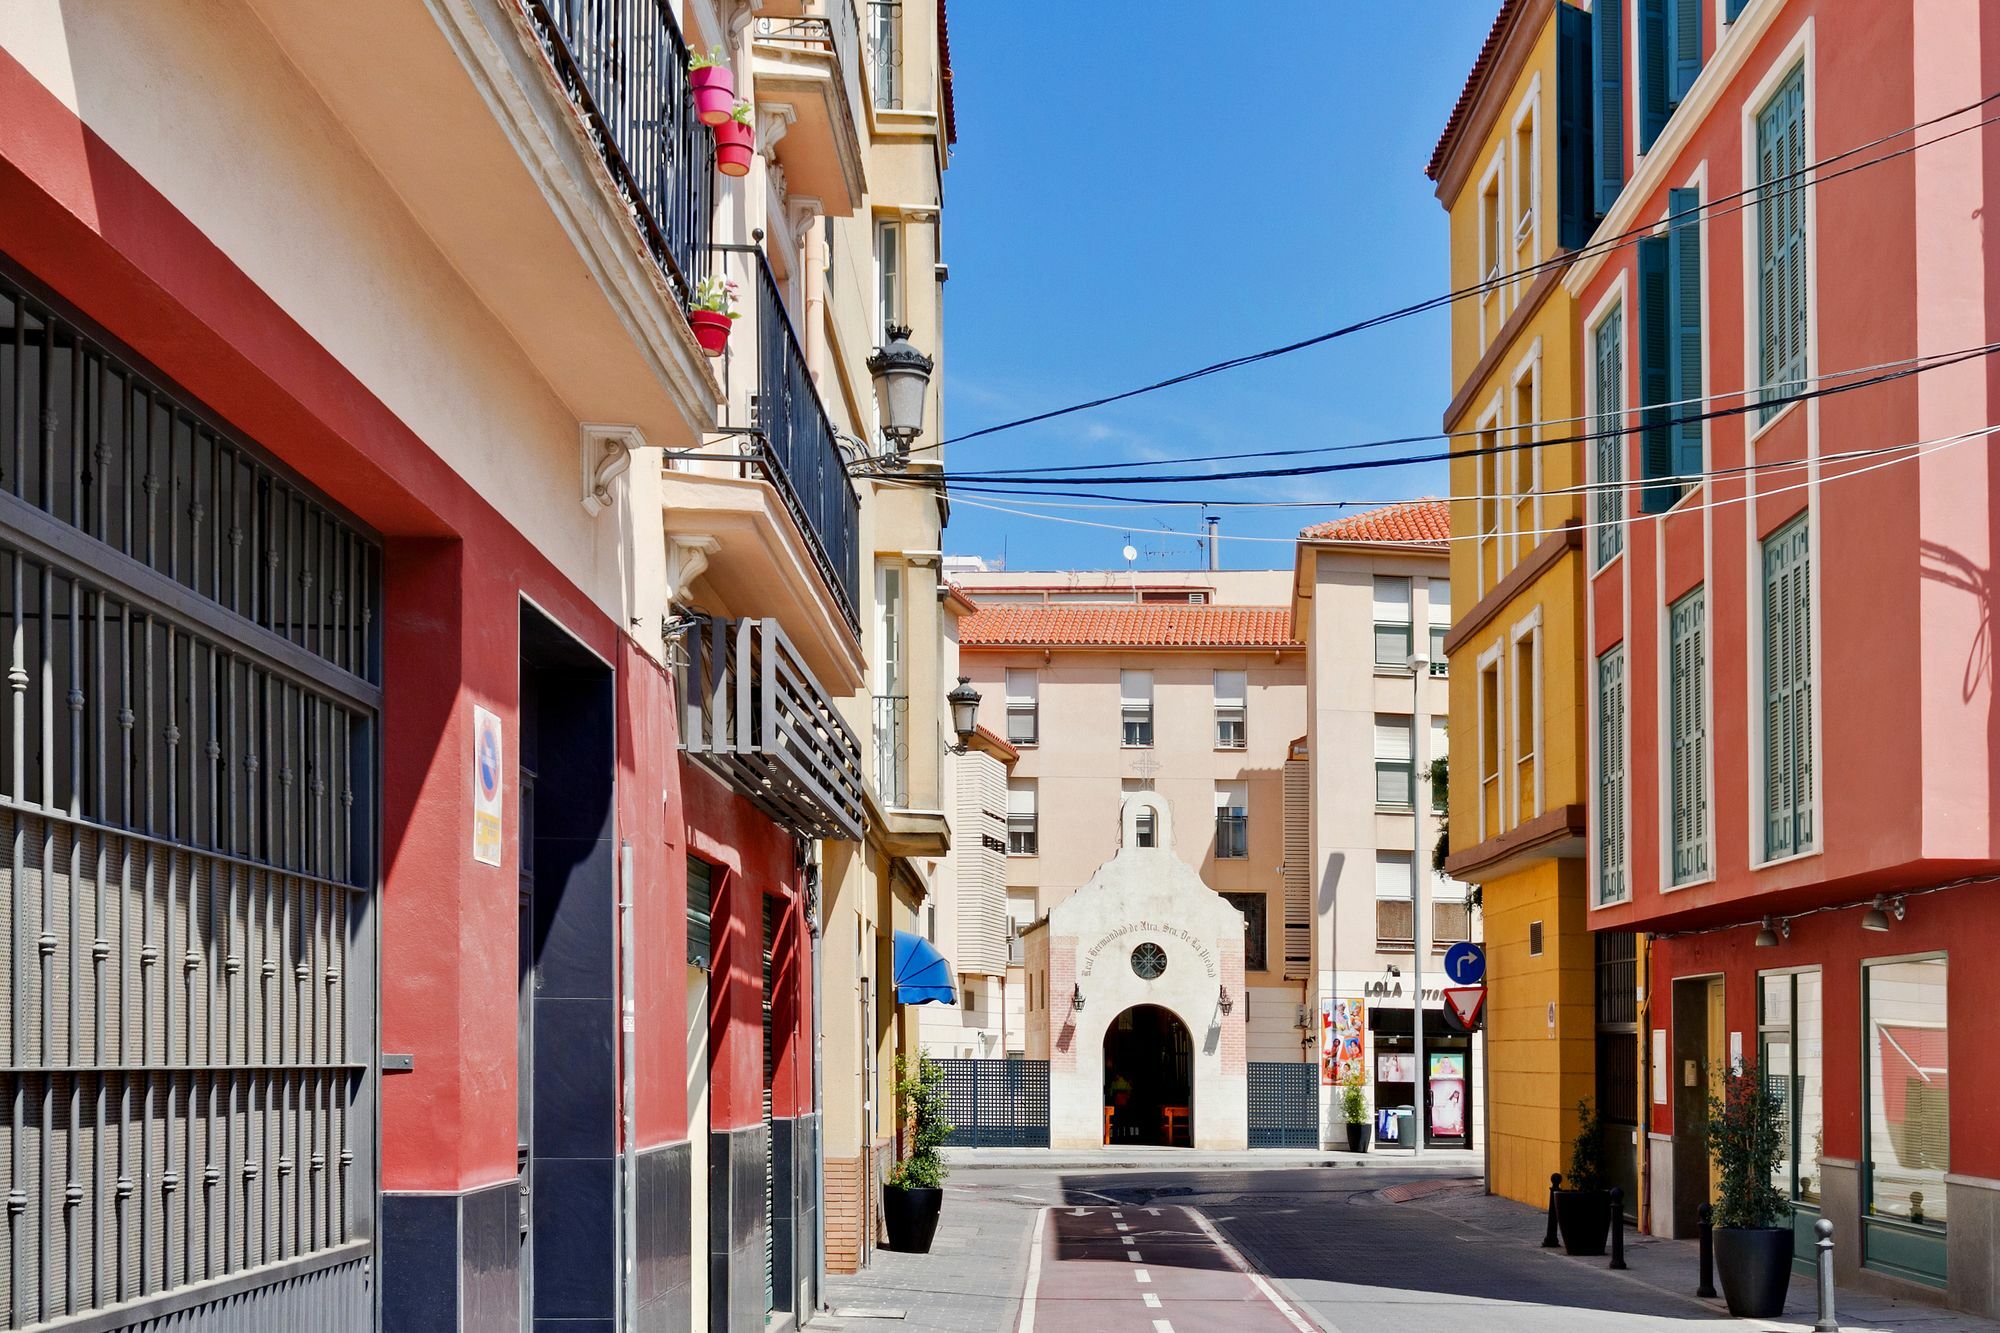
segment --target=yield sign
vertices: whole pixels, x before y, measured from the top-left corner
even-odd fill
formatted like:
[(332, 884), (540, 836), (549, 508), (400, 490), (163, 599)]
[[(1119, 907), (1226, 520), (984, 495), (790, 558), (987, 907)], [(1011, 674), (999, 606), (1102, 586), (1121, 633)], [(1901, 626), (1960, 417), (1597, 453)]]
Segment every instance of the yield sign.
[(1484, 986), (1445, 988), (1442, 993), (1444, 1001), (1454, 1018), (1468, 1031), (1475, 1031), (1487, 991)]

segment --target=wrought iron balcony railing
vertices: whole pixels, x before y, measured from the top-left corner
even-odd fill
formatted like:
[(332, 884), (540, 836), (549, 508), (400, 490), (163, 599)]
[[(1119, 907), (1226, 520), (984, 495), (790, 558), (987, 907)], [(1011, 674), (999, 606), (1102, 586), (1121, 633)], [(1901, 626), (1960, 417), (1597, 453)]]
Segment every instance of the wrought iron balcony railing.
[(858, 126), (863, 118), (859, 21), (852, 0), (829, 0), (826, 14), (786, 18), (759, 18), (755, 41), (780, 48), (789, 46), (822, 50), (830, 53), (836, 66), (851, 120)]
[(909, 760), (908, 721), (909, 699), (904, 695), (876, 695), (873, 700), (874, 708), (873, 727), (876, 764), (877, 796), (886, 808), (906, 808), (909, 804)]
[(590, 129), (591, 136), (649, 248), (684, 307), (709, 269), (716, 154), (712, 132), (698, 121), (689, 80), (688, 51), (668, 6), (661, 0), (521, 0), (547, 55)]

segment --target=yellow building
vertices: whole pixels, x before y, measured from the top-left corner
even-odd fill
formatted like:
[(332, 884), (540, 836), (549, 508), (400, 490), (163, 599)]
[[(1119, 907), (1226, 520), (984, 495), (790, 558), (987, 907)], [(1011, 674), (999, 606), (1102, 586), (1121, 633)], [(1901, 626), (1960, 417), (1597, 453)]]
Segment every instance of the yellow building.
[[(1575, 310), (1559, 281), (1567, 252), (1585, 241), (1595, 221), (1591, 206), (1588, 14), (1560, 0), (1505, 0), (1427, 168), (1449, 217), (1451, 287), (1472, 293), (1452, 306), (1452, 399), (1444, 418), (1456, 456), (1451, 467), (1454, 627), (1446, 641), (1450, 662), (1450, 875), (1480, 886), (1488, 960), (1489, 1172), (1493, 1191), (1528, 1202), (1545, 1201), (1551, 1173), (1566, 1170), (1579, 1100), (1592, 1096), (1605, 1116), (1613, 1177), (1634, 1200), (1635, 1084), (1619, 1067), (1632, 1050), (1628, 936), (1595, 941), (1587, 924), (1583, 514), (1583, 452), (1570, 440), (1583, 405)], [(1597, 1005), (1600, 972), (1623, 978), (1624, 1007)]]

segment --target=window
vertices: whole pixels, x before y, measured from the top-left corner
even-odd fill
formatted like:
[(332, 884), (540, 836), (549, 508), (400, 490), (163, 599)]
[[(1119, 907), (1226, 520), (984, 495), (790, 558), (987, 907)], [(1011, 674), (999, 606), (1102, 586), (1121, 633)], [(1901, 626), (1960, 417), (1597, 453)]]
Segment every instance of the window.
[(1375, 722), (1376, 801), (1379, 806), (1408, 810), (1414, 806), (1412, 719), (1408, 716), (1377, 714)]
[(1216, 819), (1215, 855), (1217, 859), (1239, 859), (1247, 857), (1247, 783), (1241, 782), (1217, 783), (1215, 793)]
[(903, 620), (903, 596), (905, 572), (900, 566), (884, 565), (878, 571), (877, 625), (877, 660), (880, 665), (879, 691), (873, 701), (877, 794), (886, 806), (901, 807), (908, 805), (908, 765), (909, 747)]
[(1378, 851), (1376, 855), (1375, 880), (1377, 948), (1411, 950), (1414, 946), (1414, 863), (1412, 853), (1400, 851)]
[(1593, 445), (1596, 489), (1593, 493), (1592, 510), (1596, 564), (1600, 568), (1622, 552), (1623, 542), (1625, 436), (1623, 432), (1624, 388), (1624, 363), (1622, 307), (1616, 305), (1597, 326), (1592, 337), (1595, 441)]
[(1431, 934), (1428, 942), (1434, 951), (1442, 950), (1451, 944), (1471, 938), (1472, 909), (1468, 899), (1468, 885), (1441, 875), (1434, 880), (1431, 892)]
[(1037, 786), (1035, 779), (1017, 779), (1008, 780), (1008, 803), (1007, 812), (1009, 855), (1022, 856), (1038, 855)]
[(1669, 707), (1672, 882), (1679, 885), (1703, 876), (1708, 869), (1707, 781), (1705, 595), (1699, 588), (1676, 601), (1669, 610)]
[(1763, 650), (1764, 661), (1765, 855), (1768, 860), (1804, 852), (1813, 847), (1813, 679), (1809, 627), (1811, 623), (1809, 525), (1803, 513), (1763, 542), (1764, 603)]
[(1786, 1198), (1817, 1207), (1823, 1180), (1820, 1163), (1823, 1155), (1822, 1042), (1819, 971), (1761, 975), (1760, 979), (1759, 1070), (1782, 1111), (1781, 1152), (1773, 1182)]
[(690, 855), (687, 859), (686, 956), (688, 964), (706, 970), (711, 966), (712, 956), (711, 930), (712, 926), (712, 891), (713, 867), (708, 863)]
[(1625, 852), (1627, 823), (1625, 742), (1626, 710), (1623, 645), (1611, 648), (1599, 657), (1597, 673), (1597, 803), (1598, 903), (1603, 904), (1625, 900)]
[(1775, 415), (1782, 405), (1768, 401), (1803, 389), (1807, 371), (1807, 244), (1805, 220), (1805, 122), (1804, 65), (1793, 71), (1757, 116), (1757, 180), (1756, 235), (1759, 380), (1765, 401), (1759, 412), (1762, 420)]
[(902, 315), (900, 226), (898, 222), (886, 220), (876, 223), (876, 265), (877, 269), (876, 334), (885, 343), (889, 340), (886, 330), (891, 324), (900, 323)]
[(1480, 287), (1478, 302), (1479, 344), (1483, 349), (1497, 334), (1505, 320), (1506, 290), (1500, 281), (1505, 270), (1511, 225), (1505, 214), (1504, 197), (1506, 178), (1503, 146), (1496, 154), (1480, 186), (1478, 199), (1479, 269), (1476, 280)]
[(881, 694), (902, 695), (905, 687), (903, 616), (904, 570), (898, 565), (884, 565), (878, 571), (877, 640), (877, 659), (881, 668)]
[(1670, 190), (1666, 232), (1639, 241), (1640, 339), (1643, 414), (1641, 461), (1642, 478), (1651, 483), (1641, 493), (1641, 509), (1650, 514), (1670, 509), (1704, 471), (1704, 425), (1703, 420), (1701, 239), (1698, 190)]
[(1497, 659), (1481, 665), (1478, 723), (1479, 727), (1478, 747), (1481, 837), (1489, 837), (1500, 831), (1502, 816), (1500, 766), (1502, 730), (1500, 664)]
[(1038, 676), (1035, 671), (1024, 669), (1007, 669), (1005, 675), (1007, 741), (1015, 746), (1032, 746), (1038, 743)]
[(1444, 644), (1451, 626), (1451, 586), (1448, 578), (1433, 578), (1428, 581), (1428, 606), (1430, 674), (1445, 675), (1448, 671), (1448, 661)]
[(1702, 65), (1702, 8), (1712, 0), (1639, 0), (1641, 80), (1639, 153), (1648, 152), (1670, 116), (1694, 84)]
[[(1867, 1067), (1863, 1183), (1865, 1216), (1939, 1229), (1946, 1225), (1950, 1092), (1946, 958), (1868, 964), (1863, 968)], [(1942, 1252), (1939, 1246), (1937, 1276), (1942, 1276)], [(1913, 1247), (1896, 1247), (1900, 1258)]]
[(1481, 254), (1484, 267), (1481, 275), (1482, 281), (1495, 281), (1503, 272), (1502, 257), (1505, 251), (1504, 238), (1507, 234), (1502, 203), (1503, 181), (1497, 170), (1489, 178), (1480, 196)]
[(1539, 541), (1538, 501), (1539, 449), (1533, 446), (1537, 433), (1533, 424), (1539, 419), (1536, 363), (1531, 361), (1513, 385), (1512, 419), (1516, 427), (1513, 433), (1514, 448), (1510, 456), (1512, 477), (1512, 561), (1517, 564), (1528, 555)]
[[(1142, 810), (1137, 817), (1136, 826), (1137, 846), (1147, 848), (1156, 846), (1155, 819), (1152, 810)], [(1137, 793), (1152, 790), (1146, 779), (1124, 778), (1121, 783), (1120, 833), (1122, 837), (1123, 799)]]
[(1247, 745), (1246, 715), (1247, 699), (1247, 673), (1243, 671), (1217, 671), (1213, 672), (1213, 680), (1216, 738), (1216, 748), (1241, 749)]
[(1406, 670), (1412, 653), (1411, 581), (1408, 577), (1378, 576), (1373, 579), (1374, 662), (1377, 666)]
[(1523, 822), (1539, 814), (1538, 779), (1538, 750), (1540, 730), (1538, 677), (1539, 659), (1539, 634), (1532, 630), (1514, 641), (1514, 708), (1513, 729), (1514, 751), (1514, 823)]
[(1534, 259), (1531, 243), (1534, 231), (1535, 205), (1538, 194), (1539, 152), (1537, 129), (1538, 100), (1525, 103), (1521, 117), (1514, 125), (1512, 154), (1514, 207), (1516, 216), (1512, 230), (1512, 239), (1516, 254), (1515, 269), (1526, 268)]
[(1477, 546), (1480, 591), (1489, 590), (1499, 582), (1506, 569), (1501, 538), (1503, 519), (1501, 496), (1503, 490), (1496, 405), (1494, 413), (1481, 423), (1474, 437), (1477, 454), (1475, 462), (1478, 478), (1478, 527)]
[[(1446, 718), (1433, 715), (1430, 719), (1430, 734), (1427, 760), (1432, 764), (1441, 759), (1447, 758), (1449, 754), (1448, 731)], [(1434, 813), (1441, 816), (1447, 814), (1448, 802), (1448, 784), (1433, 782), (1431, 786), (1431, 806)]]
[(900, 0), (869, 0), (868, 6), (874, 105), (886, 109), (901, 109), (903, 104), (901, 91)]
[(1120, 671), (1122, 746), (1129, 748), (1150, 748), (1154, 742), (1153, 719), (1153, 679), (1151, 671)]
[(1244, 967), (1246, 972), (1268, 971), (1267, 948), (1267, 899), (1263, 893), (1228, 893), (1220, 895), (1245, 917), (1245, 950)]

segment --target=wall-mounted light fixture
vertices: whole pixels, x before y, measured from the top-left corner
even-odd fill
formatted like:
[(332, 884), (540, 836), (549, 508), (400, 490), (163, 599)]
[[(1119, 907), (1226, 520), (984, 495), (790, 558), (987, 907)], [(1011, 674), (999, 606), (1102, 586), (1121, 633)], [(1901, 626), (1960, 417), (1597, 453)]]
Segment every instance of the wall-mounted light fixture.
[(1233, 1001), (1226, 985), (1225, 983), (1220, 987), (1219, 998), (1219, 1005), (1222, 1012), (1226, 1014), (1233, 1011)]
[(1892, 921), (1901, 922), (1905, 916), (1905, 902), (1901, 895), (1877, 895), (1862, 921), (1862, 929), (1874, 932), (1886, 932), (1890, 930)]
[(1085, 1004), (1085, 999), (1079, 984), (1073, 985), (1072, 1006), (1073, 1010), (1077, 1012), (1083, 1011)]
[(977, 728), (978, 711), (982, 695), (969, 684), (969, 677), (960, 676), (956, 687), (946, 695), (951, 715), (953, 729), (959, 743), (945, 747), (954, 755), (966, 754), (971, 739)]
[(1761, 948), (1777, 947), (1781, 941), (1789, 938), (1790, 924), (1787, 919), (1765, 916), (1754, 942), (1756, 947)]

